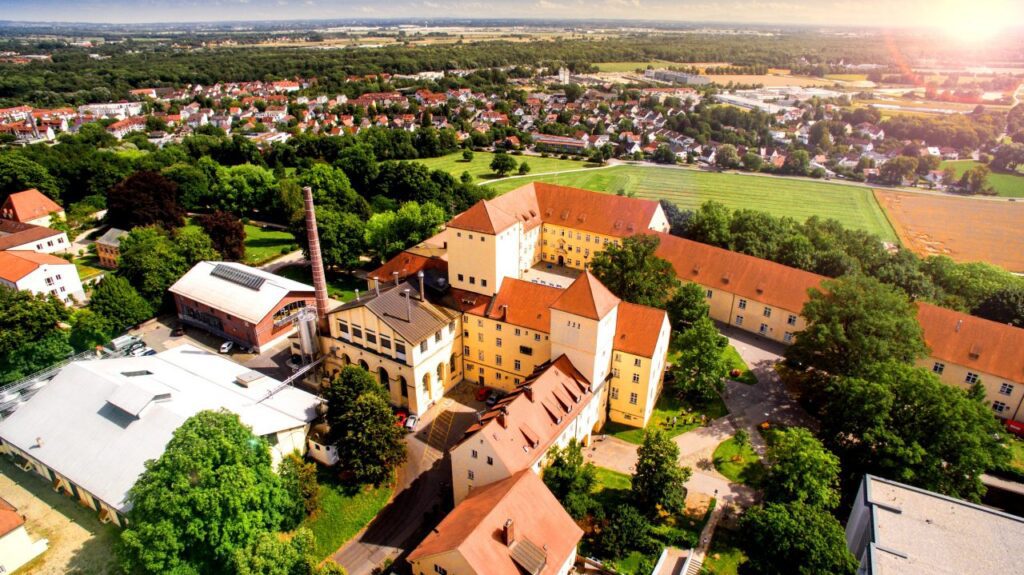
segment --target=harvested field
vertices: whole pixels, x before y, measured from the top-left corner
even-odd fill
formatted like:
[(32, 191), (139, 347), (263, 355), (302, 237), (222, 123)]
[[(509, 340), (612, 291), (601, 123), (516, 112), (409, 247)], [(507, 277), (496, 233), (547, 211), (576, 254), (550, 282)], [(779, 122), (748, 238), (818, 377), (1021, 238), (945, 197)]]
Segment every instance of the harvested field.
[(1021, 225), (1024, 221), (1024, 204), (1017, 202), (991, 201), (910, 193), (875, 190), (876, 198), (887, 214), (903, 244), (922, 256), (945, 255), (959, 262), (980, 261), (995, 264), (1014, 272), (1024, 272), (1024, 232)]

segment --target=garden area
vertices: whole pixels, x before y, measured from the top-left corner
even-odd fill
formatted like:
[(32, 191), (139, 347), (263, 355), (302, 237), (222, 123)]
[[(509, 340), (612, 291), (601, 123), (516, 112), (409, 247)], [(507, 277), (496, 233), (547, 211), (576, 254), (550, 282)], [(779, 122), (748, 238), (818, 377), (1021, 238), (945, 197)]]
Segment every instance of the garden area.
[(750, 385), (754, 385), (758, 383), (757, 379), (742, 358), (737, 350), (730, 344), (723, 353), (724, 358), (728, 365), (730, 379), (736, 381)]
[(364, 486), (355, 486), (339, 483), (332, 473), (321, 468), (319, 472), (319, 510), (304, 520), (300, 526), (310, 529), (315, 537), (315, 557), (319, 559), (327, 558), (368, 525), (389, 500), (392, 492), (390, 485), (380, 487)]
[[(325, 270), (329, 297), (344, 302), (354, 299), (356, 288), (365, 294), (368, 290), (366, 282), (350, 274), (329, 270)], [(276, 273), (289, 279), (312, 285), (312, 271), (309, 265), (294, 265), (279, 269)]]
[(714, 465), (717, 471), (734, 483), (745, 484), (756, 488), (760, 486), (764, 478), (765, 470), (758, 455), (753, 449), (746, 431), (741, 429), (735, 436), (719, 444), (715, 450), (712, 457)]
[(646, 428), (636, 428), (612, 422), (606, 424), (606, 433), (628, 442), (638, 445), (642, 443), (645, 429), (659, 429), (671, 438), (695, 429), (727, 414), (728, 410), (721, 398), (716, 396), (713, 400), (703, 404), (684, 399), (675, 398), (666, 386), (657, 402)]
[[(1024, 197), (1024, 174), (1018, 173), (997, 172), (993, 171), (987, 178), (988, 182), (999, 196), (1008, 197)], [(940, 165), (940, 169), (944, 169), (952, 166), (958, 178), (969, 169), (981, 163), (973, 160), (951, 160), (949, 161), (943, 161)]]
[(741, 533), (719, 527), (715, 532), (704, 562), (703, 567), (709, 575), (738, 575), (740, 566), (747, 562), (746, 555), (739, 546), (739, 541)]
[(245, 258), (243, 263), (253, 266), (258, 266), (292, 251), (299, 249), (294, 237), (290, 232), (274, 228), (261, 227), (247, 222), (244, 227), (245, 231)]
[[(494, 173), (490, 166), (495, 154), (488, 152), (474, 152), (471, 161), (463, 160), (462, 151), (454, 154), (433, 158), (425, 158), (414, 160), (425, 165), (431, 170), (441, 170), (459, 178), (463, 172), (468, 172), (473, 178), (474, 184), (483, 181), (497, 179), (501, 177)], [(548, 157), (517, 155), (511, 155), (518, 165), (525, 161), (529, 165), (531, 174), (538, 174), (595, 167), (594, 165), (580, 160), (565, 160), (554, 157)], [(509, 182), (516, 182), (515, 178)], [(518, 173), (513, 171), (512, 176)]]

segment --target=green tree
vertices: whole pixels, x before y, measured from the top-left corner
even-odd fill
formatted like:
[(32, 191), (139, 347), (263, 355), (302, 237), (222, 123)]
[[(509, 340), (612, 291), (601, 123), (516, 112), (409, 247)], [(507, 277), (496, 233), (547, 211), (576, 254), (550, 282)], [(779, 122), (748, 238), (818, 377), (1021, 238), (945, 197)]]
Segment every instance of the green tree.
[(223, 259), (231, 261), (242, 261), (245, 256), (245, 241), (246, 237), (245, 228), (241, 220), (236, 216), (228, 212), (217, 210), (210, 214), (196, 216), (195, 221), (210, 238), (213, 249), (217, 251)]
[(1024, 285), (1005, 287), (994, 292), (986, 298), (973, 310), (973, 314), (990, 320), (1011, 325), (1015, 327), (1024, 328)]
[(234, 575), (318, 575), (317, 559), (313, 556), (315, 549), (315, 537), (309, 529), (301, 528), (288, 541), (284, 540), (277, 534), (266, 532), (259, 534), (251, 544), (235, 551), (232, 562)]
[(225, 412), (203, 411), (186, 420), (175, 432), (160, 457), (147, 463), (145, 470), (129, 492), (129, 525), (121, 534), (121, 544), (118, 549), (123, 567), (129, 572), (154, 573), (223, 572), (231, 566), (238, 551), (248, 548), (265, 532), (278, 530), (282, 521), (282, 510), (291, 503), (289, 494), (282, 488), (280, 478), (274, 473), (268, 445), (240, 421), (237, 415)]
[(346, 174), (353, 188), (365, 197), (369, 196), (372, 189), (372, 184), (381, 171), (371, 145), (361, 143), (344, 148), (339, 155), (334, 165)]
[(333, 209), (338, 211), (354, 213), (364, 217), (369, 215), (369, 207), (365, 200), (356, 193), (344, 171), (323, 163), (317, 163), (307, 170), (301, 173), (298, 182), (302, 187), (312, 187), (315, 205)]
[(221, 257), (214, 248), (212, 240), (201, 228), (193, 227), (186, 227), (176, 230), (171, 236), (175, 249), (182, 257), (187, 270), (200, 261), (211, 260), (217, 260)]
[[(341, 213), (331, 210), (317, 208), (317, 223), (323, 259), (326, 265), (350, 269), (359, 266), (359, 258), (366, 252), (366, 222), (354, 213)], [(302, 234), (295, 234), (302, 239), (301, 243), (308, 256), (308, 242), (303, 228)]]
[(783, 503), (800, 502), (818, 508), (832, 510), (839, 504), (840, 459), (828, 450), (805, 428), (796, 427), (778, 431), (773, 436), (766, 455), (769, 465), (765, 483), (765, 496), (768, 501)]
[(84, 351), (102, 345), (108, 341), (113, 333), (108, 319), (90, 309), (81, 309), (74, 313), (71, 319), (71, 332), (69, 338), (70, 345), (77, 351)]
[(668, 261), (654, 255), (661, 240), (655, 235), (637, 234), (623, 239), (621, 245), (609, 244), (604, 250), (597, 253), (591, 263), (590, 268), (592, 272), (613, 294), (628, 302), (660, 308), (665, 308), (678, 283), (673, 267)]
[(667, 303), (666, 309), (673, 330), (679, 332), (685, 331), (697, 323), (700, 319), (708, 316), (710, 310), (704, 288), (693, 282), (681, 282)]
[(755, 572), (764, 575), (855, 575), (857, 562), (848, 549), (843, 528), (837, 520), (827, 511), (800, 503), (784, 504), (771, 503), (749, 509), (741, 521), (741, 530), (745, 535), (743, 547)]
[(695, 211), (688, 227), (687, 238), (700, 242), (720, 247), (728, 247), (731, 237), (730, 228), (732, 215), (729, 209), (722, 203), (713, 200), (705, 202)]
[(401, 206), (397, 212), (385, 212), (374, 214), (366, 224), (365, 238), (367, 246), (374, 249), (383, 261), (404, 248), (427, 239), (436, 233), (445, 220), (444, 211), (435, 204), (428, 202), (421, 205), (416, 202), (407, 202)]
[(930, 372), (895, 360), (867, 368), (862, 377), (834, 378), (825, 389), (821, 435), (827, 446), (839, 456), (848, 481), (851, 485), (865, 473), (871, 473), (955, 497), (978, 501), (985, 490), (979, 475), (1004, 463), (1008, 454), (1001, 443), (1000, 425), (980, 397), (971, 397), (963, 391), (944, 384)]
[(32, 294), (31, 292), (0, 288), (0, 384), (9, 383), (49, 366), (74, 352), (68, 341), (68, 334), (60, 328), (60, 324), (66, 323), (70, 318), (70, 311), (60, 300), (49, 294)]
[[(169, 166), (160, 171), (162, 175), (177, 185), (179, 201), (182, 207), (189, 210), (205, 208), (215, 201), (211, 191), (210, 172), (205, 171), (200, 165), (182, 163)], [(200, 161), (214, 162), (208, 157), (204, 157)], [(216, 170), (212, 170), (212, 174), (216, 174)]]
[(286, 529), (299, 525), (304, 518), (312, 515), (320, 509), (320, 488), (317, 477), (317, 467), (315, 463), (305, 461), (296, 451), (281, 459), (278, 471), (284, 489), (291, 495), (290, 504), (282, 511), (284, 518), (283, 522)]
[(273, 174), (269, 169), (254, 164), (241, 164), (224, 169), (218, 170), (216, 195), (218, 208), (238, 215), (242, 215), (256, 212), (265, 212), (269, 214), (273, 209), (277, 198), (278, 184)]
[(700, 318), (684, 331), (676, 335), (674, 347), (681, 352), (672, 374), (675, 388), (680, 394), (702, 403), (707, 403), (719, 395), (724, 389), (724, 378), (729, 370), (729, 365), (723, 356), (729, 340), (720, 334), (713, 321), (709, 317), (705, 316)]
[(614, 508), (607, 523), (602, 529), (598, 538), (597, 543), (601, 551), (601, 555), (615, 559), (626, 556), (633, 549), (643, 549), (651, 545), (651, 526), (646, 518), (634, 506), (627, 504), (621, 504)]
[(726, 169), (732, 169), (739, 166), (740, 160), (736, 147), (730, 144), (723, 144), (717, 148), (715, 156), (715, 162), (718, 167)]
[(472, 162), (472, 161), (474, 157), (474, 153), (471, 149), (467, 149), (462, 152), (462, 157), (463, 161), (468, 162)]
[(637, 508), (649, 517), (655, 518), (662, 512), (674, 514), (683, 510), (686, 493), (685, 485), (692, 471), (687, 467), (680, 467), (678, 463), (680, 452), (678, 445), (670, 438), (658, 429), (649, 429), (644, 432), (643, 442), (638, 450), (638, 459), (632, 479), (631, 491)]
[(403, 430), (395, 425), (394, 416), (387, 402), (387, 392), (367, 371), (355, 366), (346, 366), (325, 392), (328, 408), (328, 421), (332, 440), (336, 448), (343, 469), (351, 473), (357, 481), (379, 484), (390, 478), (391, 469), (405, 461), (407, 455)]
[(751, 151), (744, 154), (742, 158), (742, 165), (745, 170), (753, 172), (760, 171), (764, 160), (756, 153)]
[(504, 152), (499, 152), (494, 154), (493, 158), (490, 164), (490, 169), (500, 177), (503, 177), (515, 170), (517, 166), (516, 160)]
[(524, 160), (520, 163), (518, 171), (519, 175), (525, 175), (530, 173), (531, 169), (528, 163)]
[(154, 309), (160, 308), (165, 300), (166, 290), (188, 270), (188, 264), (183, 256), (179, 253), (167, 232), (156, 226), (149, 226), (134, 229), (121, 238), (118, 275), (123, 276)]
[(891, 185), (900, 185), (905, 181), (914, 181), (916, 178), (916, 174), (918, 162), (916, 158), (905, 156), (899, 156), (888, 161), (880, 168), (879, 173), (883, 181)]
[(167, 229), (174, 229), (184, 225), (184, 211), (178, 203), (178, 189), (176, 183), (156, 172), (136, 172), (110, 189), (107, 195), (107, 222), (116, 227), (127, 230), (137, 227), (159, 225)]
[(584, 460), (581, 444), (573, 439), (563, 448), (553, 448), (549, 461), (543, 472), (543, 481), (571, 516), (576, 519), (581, 519), (593, 510), (595, 503), (591, 493), (596, 481), (596, 469), (594, 465)]
[(810, 163), (810, 155), (804, 150), (795, 150), (786, 157), (782, 169), (784, 173), (799, 175), (807, 175)]
[(856, 375), (865, 371), (868, 366), (891, 359), (911, 363), (926, 352), (921, 328), (916, 318), (916, 308), (903, 293), (872, 278), (860, 275), (851, 275), (839, 279), (824, 281), (822, 290), (812, 289), (801, 313), (809, 325), (798, 334), (796, 342), (786, 351), (786, 357), (834, 374)]
[(4, 203), (9, 194), (32, 188), (36, 189), (53, 199), (59, 199), (61, 194), (57, 181), (47, 170), (44, 166), (26, 157), (20, 153), (10, 152), (0, 154), (0, 205)]
[(677, 159), (675, 155), (666, 144), (660, 144), (656, 149), (653, 155), (653, 161), (660, 164), (675, 164)]
[(126, 279), (114, 274), (106, 274), (93, 291), (89, 304), (89, 309), (96, 314), (106, 320), (110, 334), (116, 334), (153, 316), (153, 311), (150, 305)]
[(991, 171), (989, 167), (985, 165), (980, 164), (972, 167), (963, 173), (960, 180), (960, 186), (966, 191), (971, 194), (990, 194), (994, 193), (992, 187), (988, 181)]

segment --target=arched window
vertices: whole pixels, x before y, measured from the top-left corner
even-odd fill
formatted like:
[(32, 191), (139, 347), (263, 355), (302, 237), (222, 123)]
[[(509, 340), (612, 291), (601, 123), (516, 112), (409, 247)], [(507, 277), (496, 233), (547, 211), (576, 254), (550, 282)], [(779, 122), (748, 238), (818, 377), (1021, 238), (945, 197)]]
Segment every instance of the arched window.
[(381, 385), (386, 389), (390, 389), (390, 379), (388, 373), (383, 366), (378, 369), (378, 378)]
[(408, 384), (406, 378), (403, 376), (399, 376), (398, 381), (399, 386), (400, 384), (401, 392), (402, 397), (408, 397)]
[(368, 365), (365, 360), (360, 360), (359, 362), (359, 366), (363, 369), (369, 371), (368, 366)]
[(341, 357), (341, 362), (342, 366), (347, 366), (351, 364), (351, 360), (349, 356), (347, 354), (343, 354)]

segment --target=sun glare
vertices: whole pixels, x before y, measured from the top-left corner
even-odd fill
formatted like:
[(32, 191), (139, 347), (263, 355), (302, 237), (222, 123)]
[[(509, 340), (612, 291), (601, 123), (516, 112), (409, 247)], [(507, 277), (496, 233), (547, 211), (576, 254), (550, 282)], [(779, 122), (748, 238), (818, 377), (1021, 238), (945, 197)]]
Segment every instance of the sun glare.
[(958, 0), (944, 3), (937, 13), (937, 25), (952, 40), (970, 44), (978, 44), (990, 40), (1011, 25), (1020, 24), (1017, 18), (1021, 16), (1021, 9), (1016, 0)]

